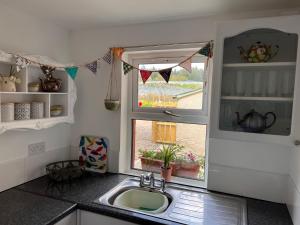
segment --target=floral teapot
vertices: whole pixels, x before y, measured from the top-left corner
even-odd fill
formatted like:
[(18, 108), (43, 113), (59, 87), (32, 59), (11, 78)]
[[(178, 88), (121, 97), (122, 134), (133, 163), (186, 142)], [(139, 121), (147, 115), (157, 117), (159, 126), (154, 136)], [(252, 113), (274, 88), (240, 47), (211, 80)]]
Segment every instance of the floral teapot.
[(238, 49), (240, 50), (240, 54), (241, 58), (245, 60), (250, 63), (255, 63), (266, 62), (273, 58), (277, 54), (279, 50), (279, 46), (277, 45), (274, 46), (265, 44), (258, 41), (254, 44), (252, 44), (248, 50), (245, 50), (243, 47), (239, 46)]
[[(239, 112), (236, 112), (238, 126), (239, 125), (244, 131), (257, 133), (262, 132), (268, 128), (272, 127), (275, 123), (276, 121), (276, 115), (272, 112), (267, 112), (267, 113), (263, 115), (257, 112), (253, 109), (250, 112), (245, 115), (243, 119), (240, 119), (240, 115)], [(273, 118), (270, 124), (267, 124), (267, 120), (269, 116), (272, 116)]]

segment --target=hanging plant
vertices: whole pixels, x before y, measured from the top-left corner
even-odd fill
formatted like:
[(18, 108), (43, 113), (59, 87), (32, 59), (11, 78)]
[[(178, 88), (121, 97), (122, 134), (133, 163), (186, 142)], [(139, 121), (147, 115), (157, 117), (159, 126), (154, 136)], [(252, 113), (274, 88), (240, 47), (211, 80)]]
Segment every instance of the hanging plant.
[(120, 105), (120, 100), (118, 92), (118, 86), (117, 79), (115, 71), (116, 71), (115, 54), (112, 54), (112, 51), (110, 52), (111, 56), (111, 67), (110, 78), (107, 93), (105, 101), (104, 99), (105, 108), (108, 110), (112, 111), (116, 111), (119, 109)]

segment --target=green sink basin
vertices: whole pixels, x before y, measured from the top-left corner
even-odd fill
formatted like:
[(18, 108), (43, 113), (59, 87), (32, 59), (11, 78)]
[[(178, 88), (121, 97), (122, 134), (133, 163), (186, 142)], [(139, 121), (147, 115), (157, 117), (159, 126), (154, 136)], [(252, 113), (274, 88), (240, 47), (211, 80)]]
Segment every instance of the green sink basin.
[(167, 208), (168, 208), (169, 204), (168, 198), (164, 195), (158, 192), (153, 192), (145, 190), (135, 189), (130, 189), (118, 195), (115, 199), (112, 205), (122, 208), (128, 209), (132, 209), (145, 212), (152, 214), (156, 214), (164, 212)]

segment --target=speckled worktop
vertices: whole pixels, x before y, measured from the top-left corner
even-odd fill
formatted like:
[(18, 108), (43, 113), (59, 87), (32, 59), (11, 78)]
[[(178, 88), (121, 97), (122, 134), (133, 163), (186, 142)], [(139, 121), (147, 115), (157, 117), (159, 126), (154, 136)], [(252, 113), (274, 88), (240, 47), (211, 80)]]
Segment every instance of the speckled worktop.
[[(118, 218), (139, 224), (176, 224), (173, 222), (162, 220), (149, 216), (118, 209), (94, 203), (94, 200), (104, 194), (125, 179), (127, 175), (113, 174), (110, 173), (106, 174), (88, 173), (87, 175), (69, 184), (59, 185), (53, 183), (45, 176), (16, 187), (7, 191), (0, 193), (0, 225), (49, 225), (53, 224), (75, 210), (80, 209)], [(248, 217), (248, 225), (293, 225), (285, 205), (250, 199), (247, 199)]]

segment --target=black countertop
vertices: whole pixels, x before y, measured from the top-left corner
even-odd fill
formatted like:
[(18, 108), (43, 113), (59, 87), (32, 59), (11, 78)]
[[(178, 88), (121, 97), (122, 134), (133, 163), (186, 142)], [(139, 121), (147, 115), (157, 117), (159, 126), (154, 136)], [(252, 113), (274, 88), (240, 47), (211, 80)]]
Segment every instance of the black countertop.
[(0, 224), (3, 225), (48, 225), (53, 224), (60, 220), (67, 215), (72, 212), (76, 209), (76, 204), (71, 203), (64, 201), (57, 200), (21, 191), (15, 189), (11, 189), (0, 194)]
[[(87, 175), (69, 184), (60, 185), (52, 182), (45, 176), (21, 185), (0, 194), (1, 216), (0, 221), (0, 225), (28, 225), (52, 224), (64, 216), (76, 209), (81, 209), (125, 220), (139, 224), (176, 224), (176, 223), (137, 213), (135, 213), (94, 203), (94, 200), (104, 194), (129, 176), (124, 175), (107, 173), (108, 174), (88, 173)], [(248, 225), (292, 225), (291, 219), (284, 204), (277, 204), (259, 200), (247, 199), (248, 217)], [(7, 207), (5, 202), (9, 202), (9, 206)], [(22, 209), (22, 213), (20, 215), (20, 209)]]

